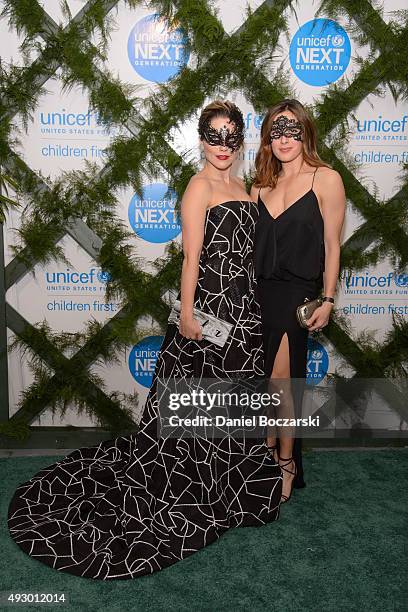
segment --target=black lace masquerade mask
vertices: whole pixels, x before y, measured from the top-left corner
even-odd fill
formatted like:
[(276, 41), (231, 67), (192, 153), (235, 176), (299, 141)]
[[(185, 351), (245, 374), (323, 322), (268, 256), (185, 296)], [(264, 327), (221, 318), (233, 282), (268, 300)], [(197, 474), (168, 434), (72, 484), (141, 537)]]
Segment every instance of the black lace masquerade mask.
[(270, 135), (270, 142), (275, 139), (279, 139), (281, 136), (285, 136), (287, 138), (292, 138), (298, 141), (302, 141), (303, 128), (301, 123), (293, 119), (289, 119), (283, 115), (279, 115), (276, 120), (272, 121), (272, 127)]
[(224, 125), (217, 130), (211, 126), (209, 121), (205, 121), (199, 128), (199, 136), (212, 146), (224, 146), (234, 151), (239, 149), (244, 139), (244, 131), (243, 126), (235, 124), (233, 131), (229, 131), (226, 125)]

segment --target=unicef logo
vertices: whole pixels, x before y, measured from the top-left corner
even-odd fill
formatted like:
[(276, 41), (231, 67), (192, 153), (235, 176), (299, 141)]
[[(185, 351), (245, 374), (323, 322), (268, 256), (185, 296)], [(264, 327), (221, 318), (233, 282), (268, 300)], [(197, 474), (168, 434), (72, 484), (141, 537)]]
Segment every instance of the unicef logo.
[(339, 36), (333, 36), (332, 39), (332, 43), (334, 47), (339, 47), (344, 45), (344, 42), (345, 40), (343, 36), (337, 35)]
[(147, 388), (150, 388), (152, 381), (157, 359), (163, 340), (163, 336), (148, 336), (134, 346), (129, 355), (128, 363), (129, 369), (133, 377), (138, 383)]
[(396, 286), (405, 288), (408, 287), (408, 274), (406, 273), (396, 273), (394, 276), (394, 281), (396, 285)]
[(109, 272), (103, 271), (102, 270), (97, 273), (97, 277), (100, 283), (108, 283), (110, 279), (111, 281), (111, 276)]
[(307, 367), (306, 383), (310, 385), (317, 385), (326, 375), (328, 370), (329, 360), (326, 349), (318, 342), (312, 338), (308, 338)]
[(136, 23), (129, 35), (127, 47), (129, 61), (136, 72), (144, 79), (158, 83), (162, 83), (174, 76), (188, 63), (189, 53), (186, 48), (187, 39), (181, 29), (169, 30), (164, 20), (156, 13), (145, 17)]
[(175, 209), (176, 199), (174, 192), (170, 191), (166, 184), (156, 183), (144, 187), (141, 199), (136, 193), (131, 199), (128, 210), (128, 214), (129, 222), (135, 233), (141, 238), (149, 242), (156, 243), (161, 243), (166, 242), (176, 237), (181, 231), (181, 222), (179, 214)]
[(339, 24), (332, 20), (322, 18), (318, 18), (303, 24), (295, 34), (291, 42), (289, 56), (292, 69), (298, 78), (309, 85), (316, 86), (325, 86), (338, 80), (346, 70), (350, 62), (351, 50), (350, 40), (346, 32)]

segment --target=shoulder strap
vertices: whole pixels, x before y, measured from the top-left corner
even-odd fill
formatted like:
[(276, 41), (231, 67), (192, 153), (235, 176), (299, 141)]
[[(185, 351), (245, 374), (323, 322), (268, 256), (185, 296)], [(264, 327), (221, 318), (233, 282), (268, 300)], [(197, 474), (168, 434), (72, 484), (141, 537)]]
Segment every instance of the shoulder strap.
[(313, 174), (312, 185), (311, 184), (311, 188), (312, 190), (313, 186), (315, 175), (317, 171), (318, 168), (316, 168)]

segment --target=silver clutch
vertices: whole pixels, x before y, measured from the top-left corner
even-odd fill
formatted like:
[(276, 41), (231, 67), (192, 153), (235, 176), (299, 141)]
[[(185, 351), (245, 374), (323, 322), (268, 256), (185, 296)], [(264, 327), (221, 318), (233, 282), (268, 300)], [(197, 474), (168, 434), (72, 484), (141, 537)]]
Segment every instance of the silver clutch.
[(297, 320), (300, 326), (307, 329), (306, 321), (311, 317), (313, 313), (323, 302), (321, 298), (310, 300), (306, 297), (304, 303), (298, 306), (296, 310), (296, 314)]
[[(203, 339), (207, 340), (220, 347), (223, 347), (233, 327), (233, 324), (218, 318), (211, 314), (203, 312), (203, 311), (193, 307), (193, 316), (202, 325), (202, 335)], [(180, 319), (181, 301), (176, 299), (173, 303), (173, 306), (168, 319), (168, 323), (174, 323), (179, 325)]]

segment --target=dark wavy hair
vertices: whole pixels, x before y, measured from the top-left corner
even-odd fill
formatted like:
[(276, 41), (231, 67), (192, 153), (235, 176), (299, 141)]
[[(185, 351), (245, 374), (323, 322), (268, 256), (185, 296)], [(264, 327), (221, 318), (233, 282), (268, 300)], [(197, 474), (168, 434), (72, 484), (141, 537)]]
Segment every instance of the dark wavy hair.
[(331, 168), (329, 164), (323, 161), (319, 156), (316, 149), (317, 145), (317, 135), (316, 128), (314, 124), (303, 105), (297, 99), (285, 99), (270, 108), (264, 118), (261, 128), (261, 142), (256, 156), (255, 163), (256, 174), (255, 175), (254, 184), (259, 187), (275, 187), (282, 167), (281, 161), (274, 155), (270, 141), (270, 135), (273, 122), (277, 115), (287, 110), (292, 112), (301, 124), (303, 129), (302, 142), (303, 140), (303, 159), (310, 165), (317, 168), (323, 166)]

